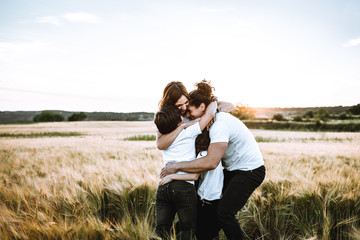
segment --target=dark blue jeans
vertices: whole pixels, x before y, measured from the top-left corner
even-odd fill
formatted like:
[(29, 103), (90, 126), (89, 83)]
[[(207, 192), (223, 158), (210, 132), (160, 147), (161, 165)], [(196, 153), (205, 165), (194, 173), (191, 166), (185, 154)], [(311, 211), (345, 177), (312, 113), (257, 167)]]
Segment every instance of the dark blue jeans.
[(217, 216), (217, 208), (219, 201), (220, 200), (206, 201), (200, 200), (199, 196), (198, 199), (198, 206), (197, 214), (198, 212), (197, 221), (196, 234), (197, 240), (207, 240), (218, 239), (219, 235), (219, 232), (221, 228)]
[(163, 239), (170, 239), (171, 235), (171, 229), (175, 215), (177, 212), (179, 220), (180, 231), (176, 233), (176, 239), (187, 240), (191, 240), (195, 236), (196, 224), (196, 214), (197, 196), (195, 186), (185, 181), (173, 181), (164, 185), (159, 185), (156, 194), (156, 234)]
[(234, 239), (239, 240), (244, 239), (243, 233), (239, 223), (236, 217), (237, 212), (245, 205), (250, 196), (259, 185), (263, 182), (265, 175), (265, 168), (266, 167), (262, 166), (258, 168), (251, 171), (243, 171), (239, 170), (231, 171), (224, 171), (224, 182), (223, 195), (218, 205), (217, 213), (218, 219), (223, 230), (228, 240)]

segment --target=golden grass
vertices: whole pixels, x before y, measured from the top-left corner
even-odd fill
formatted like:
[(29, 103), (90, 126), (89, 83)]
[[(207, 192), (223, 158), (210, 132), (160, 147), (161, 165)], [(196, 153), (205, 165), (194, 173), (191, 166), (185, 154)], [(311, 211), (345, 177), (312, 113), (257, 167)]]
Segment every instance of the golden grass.
[[(85, 136), (28, 138), (0, 138), (0, 239), (148, 239), (154, 235), (154, 194), (159, 178), (158, 174), (163, 164), (160, 151), (156, 149), (155, 141), (124, 141), (128, 137), (142, 135), (154, 135), (156, 130), (153, 122), (112, 122), (78, 122), (44, 123), (25, 125), (0, 125), (0, 133), (23, 134), (49, 132), (81, 132)], [(240, 220), (250, 239), (254, 235), (264, 239), (278, 238), (291, 239), (302, 237), (302, 239), (332, 239), (340, 234), (336, 229), (340, 229), (348, 239), (356, 239), (359, 235), (360, 155), (360, 133), (329, 133), (252, 130), (254, 135), (266, 138), (286, 139), (283, 141), (258, 143), (264, 156), (267, 173), (264, 183), (253, 195), (244, 210), (239, 214)], [(289, 220), (290, 209), (295, 214), (311, 222), (313, 227), (305, 226), (287, 227), (296, 231), (297, 236), (283, 229), (279, 226), (289, 221), (293, 225), (294, 219)], [(310, 217), (310, 211), (304, 212), (295, 206), (306, 208), (311, 205), (314, 201), (314, 210), (320, 213)], [(335, 207), (341, 208), (341, 212), (334, 213)], [(271, 231), (275, 228), (280, 228), (275, 232)], [(277, 212), (273, 209), (283, 209)]]

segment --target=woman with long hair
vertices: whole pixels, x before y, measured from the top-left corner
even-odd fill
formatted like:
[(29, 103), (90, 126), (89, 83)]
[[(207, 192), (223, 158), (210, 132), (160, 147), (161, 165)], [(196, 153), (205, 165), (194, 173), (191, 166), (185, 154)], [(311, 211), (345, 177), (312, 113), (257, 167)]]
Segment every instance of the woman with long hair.
[[(188, 120), (188, 107), (190, 99), (189, 94), (186, 88), (182, 82), (177, 81), (173, 81), (168, 83), (164, 89), (162, 98), (159, 103), (159, 108), (166, 104), (174, 105), (180, 110), (181, 114), (184, 118), (184, 123), (182, 124), (172, 132), (164, 135), (158, 132), (157, 134), (156, 143), (159, 150), (166, 149), (176, 138), (181, 131), (185, 128), (194, 123), (189, 121)], [(230, 112), (234, 107), (233, 103), (218, 101), (218, 112)], [(213, 123), (211, 121), (210, 125)]]

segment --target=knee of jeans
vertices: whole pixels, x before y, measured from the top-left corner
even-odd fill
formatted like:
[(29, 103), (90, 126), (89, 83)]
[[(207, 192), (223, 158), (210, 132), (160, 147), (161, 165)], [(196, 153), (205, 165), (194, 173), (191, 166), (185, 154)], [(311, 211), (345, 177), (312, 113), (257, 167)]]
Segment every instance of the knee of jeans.
[(221, 222), (226, 221), (233, 218), (233, 215), (231, 211), (230, 211), (225, 207), (220, 204), (219, 204), (216, 212), (218, 220)]
[(160, 233), (166, 232), (170, 232), (170, 230), (172, 226), (173, 225), (167, 224), (157, 224), (156, 227), (155, 231), (157, 232), (155, 233), (162, 232)]

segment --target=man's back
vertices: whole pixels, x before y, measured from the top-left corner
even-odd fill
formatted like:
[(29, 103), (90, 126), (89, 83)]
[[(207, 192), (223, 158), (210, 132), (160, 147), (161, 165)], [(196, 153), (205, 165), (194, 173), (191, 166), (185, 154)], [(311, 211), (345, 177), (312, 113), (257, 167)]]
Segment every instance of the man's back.
[(216, 121), (210, 129), (210, 135), (211, 143), (218, 142), (227, 142), (228, 146), (222, 158), (223, 165), (226, 169), (230, 171), (237, 170), (252, 170), (265, 164), (264, 163), (260, 150), (256, 141), (254, 137), (247, 127), (241, 121), (230, 114), (221, 112), (216, 114)]

